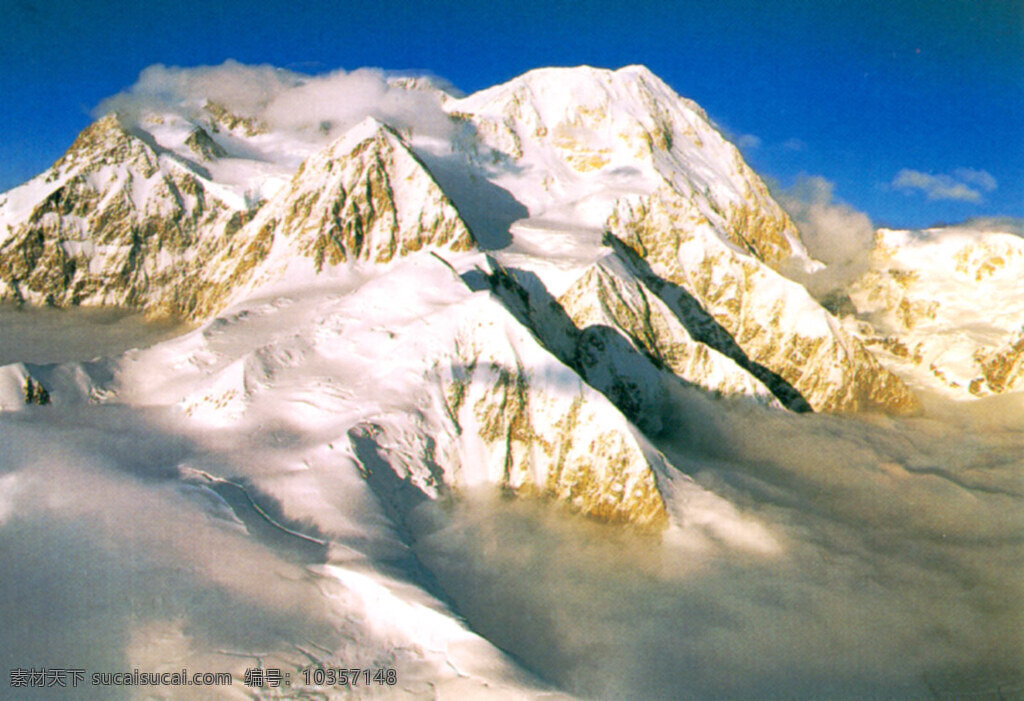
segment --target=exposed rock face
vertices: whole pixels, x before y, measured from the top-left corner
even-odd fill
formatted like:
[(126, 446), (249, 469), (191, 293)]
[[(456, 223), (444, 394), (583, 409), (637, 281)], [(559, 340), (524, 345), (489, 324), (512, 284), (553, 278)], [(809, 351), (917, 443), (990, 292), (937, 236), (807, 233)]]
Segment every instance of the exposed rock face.
[(994, 350), (978, 349), (974, 356), (981, 370), (981, 377), (973, 379), (969, 387), (972, 394), (982, 395), (985, 389), (992, 393), (1002, 393), (1024, 387), (1024, 332), (1006, 346)]
[(665, 463), (610, 402), (582, 381), (577, 374), (541, 349), (521, 328), (499, 322), (478, 320), (459, 332), (450, 361), (439, 368), (447, 412), (462, 443), (463, 470), (485, 471), (487, 480), (523, 494), (548, 496), (563, 501), (582, 513), (606, 520), (627, 522), (645, 529), (660, 529), (668, 523), (665, 507), (657, 482), (659, 472), (665, 475)]
[(710, 346), (695, 339), (668, 305), (652, 290), (632, 273), (621, 259), (611, 255), (585, 273), (559, 300), (577, 328), (603, 327), (619, 329), (638, 351), (687, 382), (723, 395), (745, 395), (757, 397), (768, 403), (772, 394), (764, 384), (726, 355)]
[[(793, 389), (815, 410), (837, 411), (878, 410), (909, 413), (918, 409), (918, 401), (902, 381), (880, 365), (859, 341), (842, 330), (835, 319), (812, 299), (806, 289), (774, 272), (755, 257), (725, 245), (690, 202), (665, 189), (649, 197), (622, 201), (609, 221), (610, 232), (650, 266), (650, 272), (677, 288), (676, 303), (712, 317), (715, 326), (703, 340), (723, 350), (744, 367), (763, 369), (758, 376), (780, 397), (779, 381)], [(716, 340), (723, 330), (734, 343)]]
[[(0, 411), (15, 411), (23, 409), (27, 405), (36, 404), (37, 393), (36, 388), (42, 386), (36, 379), (32, 377), (23, 363), (16, 363), (0, 367)], [(44, 389), (47, 402), (49, 401), (49, 392)]]
[(376, 263), (385, 263), (429, 245), (446, 247), (456, 251), (468, 250), (474, 246), (474, 240), (451, 203), (419, 161), (391, 128), (370, 121), (357, 127), (326, 150), (316, 155), (303, 164), (283, 198), (269, 206), (262, 218), (279, 216), (278, 235), (302, 240), (302, 254), (313, 258), (318, 271), (326, 264), (335, 265), (350, 259), (360, 259)]
[(472, 249), (476, 242), (455, 208), (426, 169), (392, 129), (368, 119), (302, 164), (287, 187), (270, 200), (211, 264), (207, 284), (190, 316), (201, 319), (238, 291), (282, 277), (295, 260), (310, 259), (317, 274), (350, 260), (383, 264), (428, 247), (458, 252)]
[(1024, 387), (1024, 368), (1022, 362), (1024, 303), (1019, 292), (1019, 282), (1024, 271), (1024, 240), (1012, 233), (953, 227), (916, 232), (882, 229), (877, 232), (869, 270), (850, 287), (849, 296), (854, 309), (845, 321), (848, 328), (879, 354), (880, 359), (911, 382), (959, 398), (1002, 393)]
[[(233, 210), (211, 191), (209, 183), (172, 156), (158, 153), (151, 145), (124, 130), (112, 114), (87, 127), (69, 150), (48, 172), (20, 189), (36, 196), (22, 217), (0, 231), (0, 299), (64, 306), (78, 304), (141, 307), (156, 313), (178, 313), (187, 306), (189, 293), (183, 282), (197, 275), (232, 231), (232, 223), (244, 214)], [(14, 191), (8, 197), (30, 196)]]
[(102, 360), (97, 361), (39, 365), (19, 362), (0, 366), (0, 412), (17, 411), (33, 406), (46, 406), (51, 405), (72, 406), (100, 400), (104, 392), (101, 385), (112, 380), (111, 370), (113, 363)]
[(190, 134), (185, 143), (193, 153), (203, 161), (208, 161), (227, 156), (227, 151), (213, 140), (205, 130), (200, 127), (196, 127)]
[(208, 100), (204, 105), (203, 109), (209, 116), (209, 123), (211, 128), (215, 133), (222, 128), (231, 131), (236, 131), (246, 136), (254, 136), (265, 133), (267, 129), (260, 121), (253, 117), (244, 116), (233, 113), (217, 101)]

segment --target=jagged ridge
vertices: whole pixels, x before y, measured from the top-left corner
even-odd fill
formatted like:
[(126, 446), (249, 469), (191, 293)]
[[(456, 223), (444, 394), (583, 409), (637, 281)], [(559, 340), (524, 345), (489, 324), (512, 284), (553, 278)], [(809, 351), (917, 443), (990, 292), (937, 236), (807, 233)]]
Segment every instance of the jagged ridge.
[[(583, 69), (537, 71), (477, 95), (442, 100), (454, 124), (453, 142), (441, 146), (368, 118), (309, 156), (269, 198), (240, 196), (237, 183), (258, 181), (261, 165), (246, 161), (256, 174), (228, 184), (218, 183), (219, 163), (247, 150), (265, 154), (266, 126), (208, 102), (195, 119), (150, 117), (151, 132), (124, 129), (112, 115), (91, 126), (48, 174), (0, 202), (7, 296), (38, 304), (119, 304), (200, 321), (202, 339), (234, 324), (256, 299), (278, 299), (284, 290), (325, 285), (355, 296), (367, 287), (394, 285), (394, 294), (376, 299), (379, 320), (344, 311), (376, 329), (329, 333), (329, 318), (280, 321), (296, 338), (220, 358), (203, 339), (204, 354), (192, 358), (205, 375), (176, 404), (196, 421), (245, 422), (253, 402), (265, 403), (301, 374), (302, 364), (334, 357), (321, 338), (362, 338), (383, 348), (415, 326), (398, 309), (403, 285), (427, 297), (454, 272), (462, 295), (488, 299), (471, 319), (427, 349), (415, 344), (378, 353), (382, 370), (339, 365), (337, 373), (358, 386), (368, 374), (387, 386), (384, 368), (416, 381), (373, 416), (361, 407), (382, 403), (375, 393), (343, 401), (350, 389), (301, 384), (304, 401), (360, 415), (340, 429), (430, 498), (444, 485), (471, 484), (473, 470), (517, 493), (549, 495), (593, 516), (658, 529), (669, 522), (663, 486), (682, 477), (661, 459), (634, 425), (657, 432), (664, 388), (679, 379), (717, 394), (738, 394), (794, 409), (914, 411), (915, 397), (800, 286), (781, 277), (774, 268), (813, 265), (792, 224), (753, 173), (696, 106), (679, 97), (645, 69)], [(502, 223), (511, 243), (485, 257), (459, 210), (460, 202), (479, 212), (492, 203), (503, 213), (521, 210), (522, 220)], [(432, 272), (421, 280), (407, 271), (425, 266)], [(393, 358), (398, 351), (414, 358), (408, 367)], [(409, 90), (436, 89), (414, 81)]]

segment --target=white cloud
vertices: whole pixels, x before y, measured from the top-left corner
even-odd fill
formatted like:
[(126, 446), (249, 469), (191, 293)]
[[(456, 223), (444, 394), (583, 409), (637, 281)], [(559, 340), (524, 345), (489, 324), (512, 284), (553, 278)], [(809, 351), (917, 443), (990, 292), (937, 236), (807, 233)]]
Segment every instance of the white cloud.
[[(219, 66), (171, 67), (157, 64), (142, 71), (137, 82), (126, 91), (102, 101), (95, 111), (97, 115), (117, 111), (123, 121), (134, 124), (147, 112), (172, 112), (193, 119), (208, 99), (217, 102), (236, 114), (254, 117), (275, 128), (301, 133), (313, 138), (334, 137), (369, 115), (398, 128), (411, 128), (420, 133), (445, 136), (451, 124), (441, 109), (437, 93), (392, 85), (382, 70), (366, 68), (348, 72), (341, 70), (317, 76), (310, 76), (265, 65), (251, 66), (229, 60)], [(445, 87), (443, 80), (431, 79), (432, 83)]]
[(125, 121), (134, 121), (147, 111), (185, 112), (190, 117), (208, 100), (219, 102), (234, 112), (248, 116), (258, 116), (280, 94), (303, 83), (302, 75), (267, 65), (251, 66), (229, 60), (218, 66), (204, 66), (185, 68), (156, 64), (143, 70), (135, 84), (123, 92), (102, 101), (94, 111), (97, 116), (116, 110)]
[(755, 135), (751, 134), (743, 134), (736, 138), (736, 144), (740, 149), (751, 150), (759, 148), (763, 141)]
[(807, 143), (797, 138), (790, 138), (782, 143), (782, 147), (786, 150), (797, 152), (807, 150)]
[(436, 135), (446, 134), (451, 125), (448, 117), (441, 109), (436, 93), (420, 90), (410, 90), (390, 85), (382, 71), (375, 69), (360, 69), (349, 73), (338, 71), (311, 79), (276, 96), (267, 106), (262, 116), (270, 125), (280, 128), (299, 130), (319, 129), (326, 125), (333, 136), (338, 134), (367, 116), (372, 116), (395, 127), (405, 127)]
[(457, 504), (452, 520), (414, 538), (415, 551), (473, 625), (545, 677), (586, 698), (813, 698), (954, 697), (1019, 678), (1022, 608), (1017, 554), (1020, 548), (1019, 446), (1006, 444), (1003, 426), (1020, 425), (1022, 405), (973, 409), (949, 408), (953, 420), (859, 419), (818, 414), (798, 415), (709, 399), (689, 389), (680, 390), (668, 421), (672, 428), (657, 445), (677, 465), (686, 465), (697, 481), (744, 507), (744, 516), (765, 523), (784, 549), (781, 556), (764, 558), (721, 542), (704, 552), (670, 540), (650, 542), (586, 520), (561, 518), (542, 503), (471, 496)]
[(834, 184), (820, 176), (801, 176), (792, 188), (774, 193), (775, 197), (794, 221), (811, 256), (827, 265), (809, 276), (805, 273), (792, 273), (816, 296), (821, 297), (851, 282), (866, 270), (869, 255), (874, 239), (874, 227), (868, 215), (833, 199)]
[(963, 182), (973, 184), (978, 186), (985, 191), (994, 191), (997, 187), (997, 181), (992, 175), (985, 171), (966, 168), (955, 169), (953, 175)]
[(1007, 233), (1022, 237), (1024, 237), (1024, 219), (1008, 217), (977, 217), (970, 218), (956, 227), (968, 231), (979, 231), (997, 233)]
[(890, 183), (891, 187), (908, 192), (920, 191), (930, 200), (948, 200), (978, 203), (983, 200), (982, 191), (989, 192), (995, 190), (997, 186), (996, 179), (984, 170), (962, 168), (954, 171), (952, 175), (948, 174), (935, 175), (911, 169), (901, 169)]

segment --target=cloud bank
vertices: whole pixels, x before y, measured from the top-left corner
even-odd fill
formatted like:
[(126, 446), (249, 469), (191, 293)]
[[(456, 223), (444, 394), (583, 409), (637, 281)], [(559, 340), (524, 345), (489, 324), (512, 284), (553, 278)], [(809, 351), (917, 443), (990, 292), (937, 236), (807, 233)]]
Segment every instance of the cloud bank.
[(909, 193), (917, 191), (924, 194), (929, 201), (946, 200), (980, 203), (983, 199), (983, 193), (994, 191), (998, 185), (996, 179), (986, 171), (966, 168), (955, 169), (952, 174), (942, 174), (934, 175), (911, 169), (901, 169), (890, 183), (891, 187)]
[[(0, 600), (0, 656), (9, 666), (56, 665), (101, 671), (181, 669), (233, 671), (238, 679), (254, 663), (292, 669), (315, 662), (318, 649), (336, 667), (395, 667), (418, 698), (437, 682), (430, 655), (446, 656), (454, 673), (466, 675), (464, 661), (479, 664), (471, 638), (440, 649), (393, 624), (431, 591), (441, 590), (472, 626), (546, 679), (586, 699), (994, 698), (1024, 691), (1021, 563), (1024, 556), (1024, 394), (1006, 395), (965, 403), (936, 401), (925, 417), (796, 415), (675, 385), (655, 445), (676, 466), (732, 506), (727, 510), (687, 497), (677, 537), (661, 540), (562, 514), (550, 503), (462, 491), (448, 509), (424, 501), (402, 523), (389, 518), (348, 457), (307, 459), (313, 438), (270, 424), (256, 435), (247, 429), (189, 430), (178, 412), (113, 405), (53, 406), (0, 415), (0, 536), (7, 596)], [(328, 553), (271, 528), (241, 496), (188, 477), (196, 467), (251, 484), (262, 508), (287, 515), (293, 528), (334, 538)], [(363, 552), (404, 578), (402, 588), (361, 587), (371, 581), (355, 570)], [(96, 688), (75, 698), (110, 699), (110, 689)], [(775, 546), (753, 548), (738, 528)], [(347, 568), (350, 578), (340, 582), (324, 575)]]
[(1024, 409), (1019, 400), (948, 407), (949, 418), (899, 420), (791, 414), (714, 400), (687, 390), (678, 392), (660, 450), (700, 482), (767, 526), (781, 545), (780, 553), (757, 556), (723, 542), (700, 552), (562, 515), (543, 505), (467, 495), (450, 523), (416, 540), (416, 551), (475, 627), (545, 677), (583, 698), (695, 699), (888, 698), (996, 698), (996, 688), (1020, 693), (1022, 587), (1019, 572), (1021, 509), (1020, 431), (1006, 432)]
[(273, 129), (286, 131), (312, 139), (335, 138), (368, 115), (395, 127), (428, 135), (445, 136), (450, 128), (450, 122), (441, 108), (441, 99), (437, 91), (416, 89), (425, 84), (447, 92), (456, 92), (442, 79), (421, 76), (415, 85), (397, 81), (380, 69), (364, 68), (349, 72), (343, 70), (312, 76), (264, 65), (252, 66), (230, 60), (220, 65), (185, 68), (156, 64), (143, 70), (135, 84), (123, 92), (102, 101), (94, 111), (95, 117), (115, 111), (126, 124), (137, 124), (148, 113), (173, 113), (195, 120), (207, 101), (217, 102), (236, 114), (257, 119)]

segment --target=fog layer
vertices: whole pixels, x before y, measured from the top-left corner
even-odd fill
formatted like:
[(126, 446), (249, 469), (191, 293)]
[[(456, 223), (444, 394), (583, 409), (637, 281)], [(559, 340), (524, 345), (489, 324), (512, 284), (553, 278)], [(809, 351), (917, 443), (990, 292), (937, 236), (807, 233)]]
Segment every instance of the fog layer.
[[(278, 431), (197, 433), (172, 412), (114, 406), (34, 407), (0, 415), (0, 546), (4, 555), (0, 612), (0, 667), (84, 667), (99, 672), (176, 669), (241, 672), (258, 661), (295, 670), (335, 651), (339, 663), (393, 664), (411, 689), (427, 694), (440, 668), (427, 665), (438, 624), (457, 627), (438, 601), (445, 601), (479, 633), (512, 655), (522, 668), (577, 696), (595, 698), (996, 698), (1024, 692), (1024, 465), (1024, 396), (1019, 394), (962, 404), (931, 402), (923, 417), (800, 415), (680, 389), (670, 403), (655, 442), (675, 466), (734, 505), (735, 513), (686, 502), (671, 505), (683, 518), (662, 536), (641, 535), (574, 516), (547, 502), (501, 498), (489, 492), (460, 494), (446, 509), (426, 501), (396, 524), (374, 504), (371, 491), (343, 450), (302, 444), (310, 438)], [(451, 675), (459, 680), (474, 664), (481, 679), (505, 664), (472, 641)], [(250, 486), (262, 509), (302, 538), (270, 525), (236, 487), (221, 488), (194, 478), (205, 469)], [(355, 562), (391, 571), (395, 585), (369, 587), (357, 598)], [(117, 690), (95, 688), (78, 697), (117, 698)], [(424, 629), (415, 629), (409, 612), (423, 612)], [(406, 531), (418, 561), (410, 560), (402, 542)], [(347, 578), (341, 587), (325, 562)]]
[(661, 541), (571, 517), (548, 505), (478, 495), (460, 503), (448, 528), (422, 536), (417, 550), (476, 628), (547, 678), (583, 696), (603, 698), (950, 698), (968, 694), (1024, 693), (1024, 546), (1022, 398), (934, 409), (932, 418), (843, 417), (794, 414), (680, 393), (673, 423), (659, 442), (675, 463), (767, 526), (781, 550), (759, 555), (721, 543), (694, 547), (684, 533), (670, 533)]

